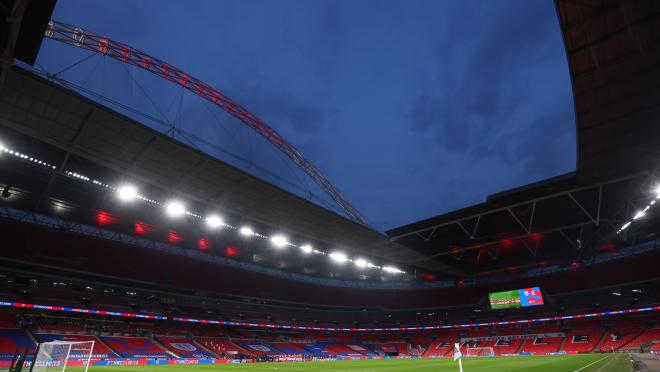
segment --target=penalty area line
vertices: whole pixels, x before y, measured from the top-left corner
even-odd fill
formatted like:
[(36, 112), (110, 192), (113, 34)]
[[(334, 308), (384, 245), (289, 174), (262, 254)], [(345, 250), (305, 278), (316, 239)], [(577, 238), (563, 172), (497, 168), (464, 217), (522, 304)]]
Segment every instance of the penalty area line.
[(612, 356), (614, 354), (610, 354), (593, 362), (586, 365), (573, 371), (573, 372), (577, 372), (589, 367), (603, 360)]

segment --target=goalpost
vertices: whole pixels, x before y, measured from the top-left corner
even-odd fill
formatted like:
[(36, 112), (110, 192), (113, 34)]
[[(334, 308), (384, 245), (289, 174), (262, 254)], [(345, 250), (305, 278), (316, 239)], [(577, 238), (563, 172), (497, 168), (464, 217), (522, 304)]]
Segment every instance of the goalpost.
[(30, 368), (30, 372), (64, 372), (73, 365), (77, 366), (76, 370), (87, 372), (91, 358), (94, 345), (94, 341), (67, 342), (63, 341), (55, 341), (38, 344), (37, 353)]
[(494, 351), (492, 347), (468, 347), (466, 350), (466, 356), (477, 356), (494, 355)]

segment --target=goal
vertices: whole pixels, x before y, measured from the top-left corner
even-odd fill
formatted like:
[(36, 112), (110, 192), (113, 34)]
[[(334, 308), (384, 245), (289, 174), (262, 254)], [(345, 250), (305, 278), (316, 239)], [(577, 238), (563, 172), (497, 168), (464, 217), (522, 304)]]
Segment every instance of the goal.
[(31, 366), (30, 372), (64, 372), (74, 366), (76, 371), (87, 371), (91, 358), (94, 345), (94, 341), (67, 342), (61, 341), (52, 341), (54, 342), (39, 343), (37, 353)]
[(492, 347), (468, 347), (466, 350), (466, 356), (487, 356), (494, 355), (494, 351)]

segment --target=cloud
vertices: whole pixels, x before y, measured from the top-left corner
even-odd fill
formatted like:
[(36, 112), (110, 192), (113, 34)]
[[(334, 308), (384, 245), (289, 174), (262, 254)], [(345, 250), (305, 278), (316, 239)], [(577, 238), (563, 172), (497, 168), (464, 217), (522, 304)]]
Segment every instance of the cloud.
[[(511, 161), (508, 147), (496, 142), (499, 133), (512, 131), (512, 127), (528, 126), (524, 123), (510, 121), (512, 114), (522, 105), (529, 104), (529, 95), (544, 95), (544, 92), (530, 92), (521, 81), (525, 77), (523, 72), (557, 53), (558, 30), (551, 6), (543, 7), (520, 6), (522, 2), (484, 3), (486, 9), (477, 9), (467, 4), (457, 8), (451, 19), (450, 31), (437, 44), (435, 55), (437, 62), (429, 72), (419, 77), (419, 87), (411, 99), (410, 109), (411, 127), (415, 129), (426, 146), (442, 146), (449, 151), (467, 153), (474, 161), (495, 155), (507, 163)], [(475, 24), (480, 26), (475, 32)]]

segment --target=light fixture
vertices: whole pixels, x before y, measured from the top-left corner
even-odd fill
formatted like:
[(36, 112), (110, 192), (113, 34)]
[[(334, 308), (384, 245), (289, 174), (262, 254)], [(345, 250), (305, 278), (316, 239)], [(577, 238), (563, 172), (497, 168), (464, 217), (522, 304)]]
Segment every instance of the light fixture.
[(271, 236), (270, 240), (273, 245), (278, 248), (282, 248), (289, 244), (289, 243), (286, 238), (282, 235), (276, 235), (272, 237)]
[(127, 185), (122, 185), (117, 188), (117, 196), (120, 200), (125, 201), (131, 201), (136, 198), (138, 194), (138, 190), (135, 186), (126, 184)]
[(222, 219), (219, 215), (215, 214), (211, 214), (213, 215), (209, 215), (206, 219), (206, 223), (208, 227), (212, 229), (216, 229), (221, 227), (225, 224), (224, 223)]
[(631, 223), (630, 221), (626, 223), (620, 228), (620, 231), (624, 230), (628, 227), (629, 227)]
[(645, 216), (645, 211), (639, 210), (641, 211), (637, 211), (637, 213), (633, 216), (633, 220), (637, 220)]
[(654, 190), (655, 196), (656, 194), (656, 199), (660, 199), (660, 184), (656, 186)]
[(342, 252), (333, 252), (329, 254), (329, 257), (334, 261), (338, 263), (346, 263), (344, 262), (348, 261), (348, 257)]
[(621, 296), (621, 294), (617, 292), (612, 292), (612, 295), (617, 296)]
[(313, 248), (312, 246), (308, 244), (303, 244), (305, 245), (300, 246), (300, 250), (305, 254), (310, 254), (313, 252)]
[(12, 190), (12, 186), (8, 184), (3, 188), (2, 195), (1, 193), (2, 198), (8, 198), (12, 195), (11, 188)]
[(169, 201), (165, 206), (166, 211), (169, 216), (174, 217), (179, 217), (185, 214), (186, 210), (185, 211), (185, 207), (181, 202), (177, 201)]
[(239, 231), (241, 235), (246, 236), (250, 236), (254, 235), (254, 231), (249, 227), (247, 226), (242, 226)]
[(383, 269), (382, 270), (389, 273), (398, 273), (396, 274), (402, 273), (406, 273), (395, 267), (391, 266), (385, 266), (381, 268)]
[(354, 264), (359, 268), (365, 268), (368, 266), (369, 262), (366, 260), (362, 258), (357, 258), (359, 259), (354, 260)]
[[(328, 255), (333, 261), (340, 263), (353, 262), (358, 269), (374, 268), (390, 273), (406, 273), (393, 266), (381, 267), (370, 262), (363, 258), (351, 259), (345, 253), (337, 251), (330, 253), (316, 249), (310, 244), (305, 244), (298, 246), (289, 242), (284, 235), (277, 235), (270, 237), (261, 234), (246, 225), (240, 228), (227, 224), (218, 214), (210, 214), (205, 218), (201, 215), (187, 210), (185, 205), (181, 201), (173, 200), (163, 203), (140, 194), (138, 189), (134, 185), (128, 184), (122, 184), (114, 186), (72, 171), (66, 171), (67, 175), (75, 179), (85, 181), (116, 193), (116, 198), (124, 202), (129, 202), (137, 199), (163, 207), (168, 216), (175, 218), (187, 215), (204, 221), (210, 229), (225, 227), (232, 230), (237, 230), (242, 235), (247, 237), (252, 236), (270, 240), (274, 246), (281, 248), (287, 246), (298, 247), (303, 254), (309, 254)], [(38, 165), (57, 170), (57, 167), (33, 156), (16, 151), (6, 147), (4, 142), (0, 142), (0, 152), (5, 153), (19, 159), (23, 159)], [(146, 233), (152, 227), (141, 222), (135, 222), (135, 233), (139, 235)], [(0, 189), (0, 198), (10, 198), (14, 193), (11, 185), (6, 185)], [(58, 212), (63, 212), (72, 208), (61, 201), (56, 201), (52, 204)], [(645, 209), (638, 213), (637, 218), (641, 218), (646, 211), (656, 203), (654, 198)], [(660, 200), (660, 184), (653, 190)], [(630, 223), (626, 223), (618, 232), (628, 227)]]

